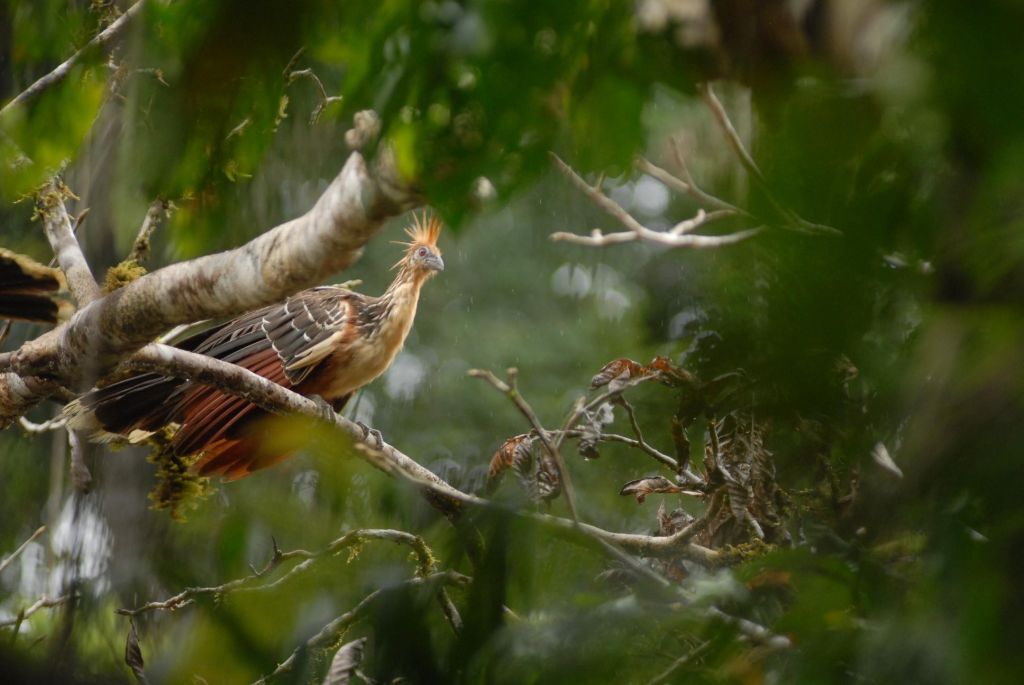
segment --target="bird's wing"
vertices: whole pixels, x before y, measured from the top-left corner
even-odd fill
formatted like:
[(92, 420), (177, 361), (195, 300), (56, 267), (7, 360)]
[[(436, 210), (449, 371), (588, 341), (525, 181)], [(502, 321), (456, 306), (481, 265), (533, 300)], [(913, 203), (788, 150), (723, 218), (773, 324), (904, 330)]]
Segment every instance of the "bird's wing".
[[(137, 429), (142, 436), (169, 423), (180, 424), (172, 443), (177, 455), (204, 454), (196, 466), (201, 473), (217, 473), (236, 478), (276, 461), (275, 455), (261, 454), (251, 434), (252, 422), (266, 413), (256, 405), (207, 385), (151, 374), (143, 374), (91, 391), (76, 402), (74, 421), (81, 427), (98, 432), (130, 434)], [(295, 388), (313, 372), (339, 342), (365, 299), (363, 295), (334, 287), (320, 287), (300, 293), (283, 303), (257, 310), (219, 326), (197, 334), (177, 344), (181, 348), (239, 365), (287, 388)]]
[(292, 385), (299, 385), (317, 364), (329, 355), (343, 336), (352, 320), (355, 307), (363, 296), (340, 288), (326, 287), (308, 290), (288, 300), (281, 306), (264, 314), (261, 320), (261, 328), (281, 361), (285, 374)]
[[(301, 292), (284, 303), (253, 312), (226, 325), (211, 335), (195, 348), (196, 352), (239, 365), (287, 388), (293, 388), (301, 383), (332, 350), (332, 344), (345, 330), (356, 300), (362, 296), (340, 288), (324, 287)], [(263, 413), (257, 406), (244, 399), (202, 384), (189, 384), (176, 391), (168, 419), (182, 424), (173, 441), (176, 451), (184, 455), (201, 451), (241, 428), (242, 424)]]

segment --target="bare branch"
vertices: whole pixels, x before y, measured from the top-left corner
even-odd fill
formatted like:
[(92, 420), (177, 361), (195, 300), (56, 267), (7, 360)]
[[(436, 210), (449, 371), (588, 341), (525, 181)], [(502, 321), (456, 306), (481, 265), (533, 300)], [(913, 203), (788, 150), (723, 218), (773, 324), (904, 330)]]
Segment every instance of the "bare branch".
[(648, 443), (642, 440), (638, 440), (616, 434), (602, 433), (598, 440), (613, 442), (619, 442), (641, 450), (648, 454), (656, 460), (666, 466), (674, 472), (678, 471), (678, 462), (672, 457), (658, 450)]
[(508, 371), (508, 384), (502, 381), (489, 371), (478, 369), (472, 369), (467, 372), (469, 376), (484, 379), (500, 392), (506, 395), (526, 418), (540, 439), (545, 449), (558, 467), (560, 477), (566, 497), (566, 501), (572, 520), (578, 520), (574, 489), (572, 484), (570, 475), (558, 447), (552, 442), (533, 409), (522, 396), (517, 387), (517, 380), (518, 370), (511, 367)]
[(714, 606), (707, 608), (707, 614), (735, 627), (741, 633), (752, 640), (774, 649), (787, 649), (793, 645), (788, 637), (774, 633), (762, 625), (750, 620), (728, 614)]
[(310, 116), (310, 124), (316, 124), (323, 112), (330, 104), (343, 101), (343, 96), (329, 96), (321, 80), (311, 68), (306, 69), (291, 71), (288, 76), (289, 80), (289, 84), (300, 78), (308, 78), (314, 82), (318, 90), (321, 102), (317, 106), (312, 112)]
[(667, 232), (655, 231), (645, 227), (620, 205), (601, 191), (600, 183), (590, 186), (569, 165), (552, 153), (554, 163), (591, 201), (626, 227), (628, 232), (605, 234), (595, 228), (588, 237), (568, 232), (557, 232), (551, 235), (551, 240), (589, 246), (604, 246), (635, 241), (643, 241), (675, 248), (703, 249), (721, 247), (739, 242), (762, 232), (760, 227), (718, 236), (693, 235), (689, 232), (711, 221), (736, 215), (738, 211), (734, 208), (719, 209), (708, 213), (702, 209), (692, 218), (678, 224)]
[(34, 533), (13, 552), (2, 560), (0, 563), (0, 574), (15, 560), (19, 557), (22, 552), (33, 542), (41, 536), (47, 529), (45, 525), (39, 527)]
[(833, 227), (812, 222), (802, 218), (794, 211), (786, 207), (774, 196), (764, 176), (751, 155), (747, 150), (721, 102), (717, 97), (709, 83), (702, 83), (697, 87), (701, 97), (711, 112), (743, 167), (755, 181), (774, 210), (793, 227), (806, 231), (817, 233), (839, 234), (842, 232)]
[(25, 103), (38, 95), (48, 88), (60, 82), (69, 75), (74, 65), (91, 50), (104, 47), (120, 34), (131, 20), (142, 10), (145, 0), (139, 0), (106, 28), (99, 33), (82, 48), (76, 52), (52, 71), (39, 79), (15, 97), (0, 109), (0, 118), (9, 111)]
[(710, 194), (703, 190), (695, 183), (681, 154), (676, 150), (677, 159), (686, 179), (681, 179), (662, 168), (655, 165), (645, 158), (637, 159), (637, 169), (655, 178), (674, 190), (689, 195), (700, 203), (722, 210), (731, 210), (738, 215), (749, 216), (749, 213), (737, 206)]
[(64, 195), (68, 192), (60, 179), (53, 179), (40, 194), (37, 204), (43, 218), (44, 229), (57, 261), (65, 275), (69, 289), (80, 307), (84, 307), (101, 295), (100, 289), (92, 275), (78, 242), (64, 204)]
[(167, 200), (158, 199), (151, 204), (146, 213), (145, 217), (127, 259), (140, 263), (146, 259), (149, 253), (152, 234), (169, 214), (171, 205)]
[[(196, 598), (206, 596), (220, 598), (232, 592), (265, 591), (279, 587), (292, 578), (309, 570), (317, 560), (337, 554), (342, 550), (368, 540), (382, 540), (407, 545), (413, 549), (418, 561), (417, 574), (421, 577), (426, 577), (433, 573), (436, 565), (432, 551), (420, 537), (403, 531), (387, 529), (362, 529), (352, 531), (333, 541), (319, 552), (310, 552), (302, 549), (282, 552), (274, 541), (273, 554), (261, 570), (254, 569), (250, 575), (217, 586), (188, 588), (166, 600), (150, 602), (134, 609), (118, 609), (116, 613), (133, 617), (150, 611), (161, 610), (174, 611), (192, 604)], [(275, 581), (256, 584), (284, 563), (296, 559), (304, 560)]]
[(660, 685), (669, 681), (676, 672), (689, 664), (704, 653), (710, 645), (711, 641), (705, 641), (681, 657), (677, 659), (664, 671), (648, 682), (648, 685)]
[(665, 455), (648, 444), (644, 439), (632, 405), (624, 397), (620, 396), (619, 403), (626, 411), (629, 421), (637, 440), (638, 447), (655, 458), (660, 462), (669, 466), (674, 470), (678, 469), (678, 464), (675, 459)]
[(18, 628), (23, 622), (41, 609), (57, 607), (62, 605), (68, 601), (70, 597), (66, 594), (55, 598), (42, 597), (28, 607), (20, 610), (15, 618), (9, 619), (4, 621), (0, 621), (0, 628), (14, 626), (17, 633)]
[(710, 84), (706, 82), (698, 85), (698, 92), (724, 133), (729, 143), (743, 166), (752, 177), (762, 186), (766, 186), (766, 180), (762, 173), (743, 143), (739, 134), (733, 125), (724, 107), (715, 94)]

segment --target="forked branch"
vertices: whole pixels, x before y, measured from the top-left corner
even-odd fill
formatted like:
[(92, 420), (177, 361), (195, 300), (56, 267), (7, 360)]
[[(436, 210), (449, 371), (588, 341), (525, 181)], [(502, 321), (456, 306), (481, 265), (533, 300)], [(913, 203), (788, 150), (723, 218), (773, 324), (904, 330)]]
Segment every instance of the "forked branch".
[(707, 212), (702, 209), (692, 218), (678, 223), (668, 231), (656, 231), (646, 227), (602, 190), (600, 182), (593, 185), (589, 184), (567, 164), (556, 155), (552, 154), (555, 166), (596, 205), (624, 225), (628, 231), (605, 234), (598, 229), (594, 229), (589, 236), (566, 232), (557, 232), (551, 235), (552, 240), (590, 246), (602, 246), (639, 241), (675, 248), (704, 249), (721, 247), (739, 242), (755, 235), (761, 231), (761, 227), (715, 236), (693, 234), (694, 230), (711, 222), (738, 215), (738, 211), (733, 208), (722, 208)]

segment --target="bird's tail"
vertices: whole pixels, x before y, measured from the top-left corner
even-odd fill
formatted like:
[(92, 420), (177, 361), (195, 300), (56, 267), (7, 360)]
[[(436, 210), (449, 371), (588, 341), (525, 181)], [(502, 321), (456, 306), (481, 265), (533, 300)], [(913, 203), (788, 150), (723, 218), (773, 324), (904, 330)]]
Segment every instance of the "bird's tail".
[(66, 406), (63, 413), (69, 427), (88, 432), (92, 438), (100, 440), (113, 439), (118, 436), (126, 436), (132, 441), (141, 441), (170, 421), (174, 403), (169, 399), (186, 381), (148, 373), (126, 379), (89, 392)]
[(64, 277), (60, 270), (45, 266), (24, 255), (0, 247), (0, 319), (13, 319), (27, 321), (54, 323), (67, 318), (73, 309), (70, 302), (54, 297), (53, 294), (65, 287)]

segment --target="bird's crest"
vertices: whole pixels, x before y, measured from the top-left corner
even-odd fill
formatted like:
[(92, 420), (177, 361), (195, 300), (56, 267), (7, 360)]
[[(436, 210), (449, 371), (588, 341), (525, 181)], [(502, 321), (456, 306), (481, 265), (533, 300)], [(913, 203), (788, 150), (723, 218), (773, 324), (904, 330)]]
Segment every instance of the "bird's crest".
[(411, 249), (416, 246), (425, 245), (436, 248), (437, 241), (442, 227), (440, 219), (424, 210), (420, 215), (413, 214), (414, 223), (405, 229), (406, 234), (411, 238), (411, 242), (399, 241), (392, 241), (398, 244), (403, 245)]

